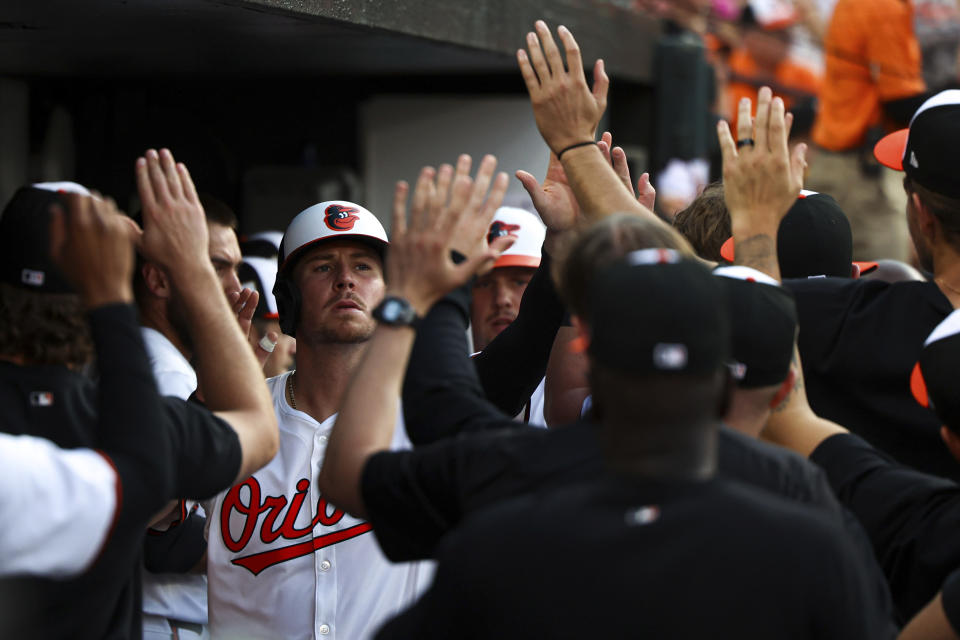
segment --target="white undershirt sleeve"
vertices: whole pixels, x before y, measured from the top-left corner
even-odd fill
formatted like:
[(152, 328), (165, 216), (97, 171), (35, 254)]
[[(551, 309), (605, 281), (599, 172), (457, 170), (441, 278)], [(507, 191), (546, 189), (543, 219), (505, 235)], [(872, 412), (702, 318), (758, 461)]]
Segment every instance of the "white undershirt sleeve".
[(88, 569), (105, 542), (118, 508), (118, 477), (110, 462), (101, 454), (89, 449), (63, 450), (43, 438), (0, 434), (0, 576), (17, 575), (35, 575), (51, 577), (68, 577)]

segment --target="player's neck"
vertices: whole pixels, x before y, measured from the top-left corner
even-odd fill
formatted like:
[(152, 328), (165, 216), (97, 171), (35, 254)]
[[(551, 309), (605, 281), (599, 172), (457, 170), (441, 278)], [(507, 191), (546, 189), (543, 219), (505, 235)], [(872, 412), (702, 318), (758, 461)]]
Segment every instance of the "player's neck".
[(156, 307), (149, 305), (143, 305), (139, 307), (140, 320), (140, 324), (145, 327), (153, 329), (163, 335), (184, 357), (189, 362), (192, 357), (192, 353), (185, 341), (170, 321), (166, 314)]
[(949, 246), (944, 245), (934, 248), (933, 260), (935, 281), (954, 308), (960, 308), (960, 255)]
[(621, 425), (609, 424), (605, 422), (601, 428), (605, 462), (609, 468), (620, 475), (649, 478), (667, 481), (692, 481), (707, 480), (715, 475), (717, 462), (717, 423), (707, 422), (694, 426), (637, 424), (633, 422)]
[(295, 377), (295, 400), (297, 409), (306, 413), (321, 423), (338, 411), (347, 386), (366, 349), (366, 342), (358, 344), (327, 344), (298, 347)]

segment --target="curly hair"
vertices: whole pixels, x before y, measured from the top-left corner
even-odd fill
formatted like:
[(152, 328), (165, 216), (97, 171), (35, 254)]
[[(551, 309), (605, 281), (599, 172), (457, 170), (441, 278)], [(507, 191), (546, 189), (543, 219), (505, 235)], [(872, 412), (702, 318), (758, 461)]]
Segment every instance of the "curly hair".
[(83, 310), (78, 295), (40, 293), (15, 287), (5, 283), (0, 283), (0, 355), (19, 357), (27, 364), (33, 365), (48, 364), (80, 367), (92, 359), (93, 347)]

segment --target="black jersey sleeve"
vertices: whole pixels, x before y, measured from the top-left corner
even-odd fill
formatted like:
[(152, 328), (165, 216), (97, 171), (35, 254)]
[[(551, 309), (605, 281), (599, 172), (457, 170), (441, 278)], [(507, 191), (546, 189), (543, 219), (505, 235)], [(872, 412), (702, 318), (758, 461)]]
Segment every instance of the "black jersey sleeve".
[(512, 472), (527, 445), (532, 443), (525, 433), (535, 437), (544, 431), (528, 428), (523, 430), (493, 431), (460, 435), (408, 451), (385, 451), (373, 455), (365, 465), (361, 480), (361, 489), (368, 517), (383, 552), (393, 562), (431, 558), (441, 537), (458, 524), (467, 512), (512, 494), (521, 487)]
[(144, 569), (153, 573), (186, 573), (198, 564), (206, 551), (207, 544), (204, 534), (206, 518), (198, 513), (196, 505), (188, 510), (181, 500), (180, 504), (185, 512), (181, 520), (164, 531), (149, 529), (144, 539), (143, 552)]
[(555, 290), (550, 273), (551, 258), (544, 250), (540, 265), (524, 291), (516, 319), (508, 326), (480, 353), (473, 359), (483, 391), (492, 404), (509, 416), (517, 415), (524, 407), (544, 376), (555, 337), (564, 320), (565, 310)]
[(480, 384), (474, 366), (470, 361), (466, 333), (468, 320), (469, 286), (465, 285), (435, 304), (420, 324), (410, 357), (403, 388), (403, 407), (406, 430), (411, 441), (416, 445), (422, 445), (463, 432), (479, 431), (519, 424), (513, 422), (488, 401)]
[(361, 490), (368, 517), (384, 554), (395, 562), (433, 557), (440, 539), (470, 514), (510, 498), (549, 486), (557, 486), (597, 476), (601, 471), (599, 450), (593, 426), (582, 423), (551, 430), (524, 427), (463, 434), (409, 451), (390, 451), (377, 453), (367, 461), (361, 479)]
[(173, 495), (178, 498), (202, 500), (212, 497), (232, 484), (239, 472), (242, 455), (238, 436), (231, 426), (203, 406), (196, 403), (169, 396), (163, 398), (164, 408), (172, 452), (171, 464), (175, 470)]
[(960, 539), (955, 535), (960, 528), (960, 488), (952, 481), (927, 474), (899, 465), (857, 436), (850, 434), (839, 434), (826, 439), (809, 457), (826, 471), (831, 485), (842, 503), (859, 519), (872, 543), (881, 567), (889, 583), (895, 606), (903, 620), (911, 618), (939, 591), (949, 572), (960, 565)]

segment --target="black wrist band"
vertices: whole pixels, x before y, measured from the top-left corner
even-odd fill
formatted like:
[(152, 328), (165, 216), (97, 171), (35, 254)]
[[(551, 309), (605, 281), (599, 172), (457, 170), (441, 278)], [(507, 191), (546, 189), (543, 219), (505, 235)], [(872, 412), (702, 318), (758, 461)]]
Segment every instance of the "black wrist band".
[(563, 149), (557, 153), (558, 160), (561, 159), (563, 154), (570, 150), (580, 147), (597, 144), (595, 141), (587, 141), (573, 144)]

